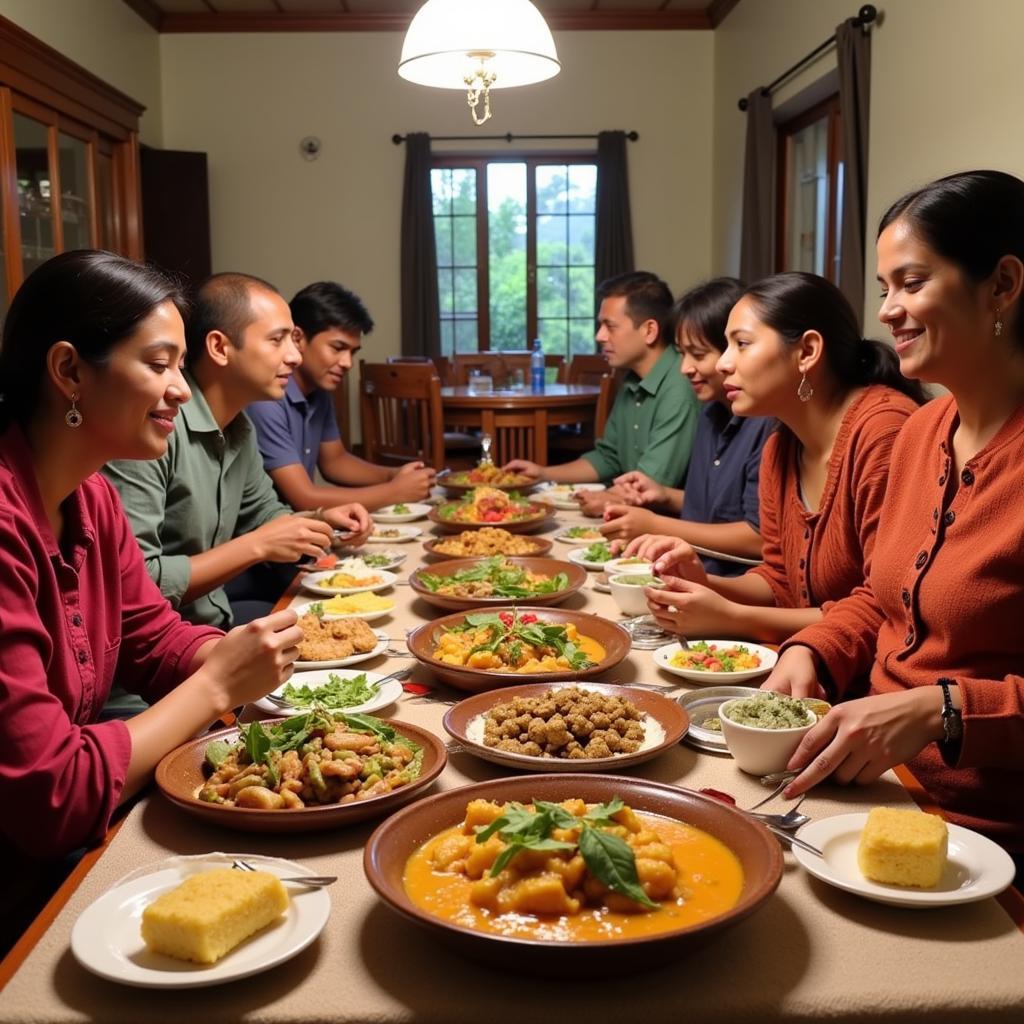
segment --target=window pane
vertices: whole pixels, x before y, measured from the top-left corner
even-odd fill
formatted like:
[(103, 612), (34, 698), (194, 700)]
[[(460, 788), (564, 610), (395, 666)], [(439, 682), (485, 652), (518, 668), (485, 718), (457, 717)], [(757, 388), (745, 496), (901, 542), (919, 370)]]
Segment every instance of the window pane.
[(789, 217), (786, 269), (805, 271), (825, 276), (829, 183), (828, 150), (828, 117), (826, 116), (792, 135), (790, 142), (790, 154), (788, 192)]
[(471, 217), (459, 216), (452, 219), (453, 247), (453, 265), (461, 267), (477, 267), (477, 256), (476, 219)]
[(489, 298), (490, 322), (490, 348), (498, 350), (527, 348), (526, 330), (527, 318), (526, 202), (527, 164), (498, 162), (488, 165)]
[(568, 166), (568, 172), (570, 199), (570, 207), (573, 212), (593, 214), (596, 210), (596, 200), (597, 166), (590, 164), (577, 164)]
[(565, 317), (568, 313), (568, 277), (566, 267), (549, 267), (538, 270), (537, 276), (538, 296), (538, 317), (542, 318), (557, 317)]
[(437, 260), (438, 288), (442, 353), (449, 356), (453, 351), (476, 352), (478, 328), (477, 309), (478, 303), (476, 193), (476, 170), (472, 168), (434, 168), (431, 173), (431, 180)]
[(564, 266), (567, 261), (566, 242), (567, 218), (562, 216), (541, 215), (537, 219), (537, 266)]
[(440, 323), (441, 343), (441, 348), (442, 354), (450, 356), (453, 352), (454, 348), (454, 327), (453, 320), (442, 318)]
[(568, 219), (568, 263), (576, 265), (593, 265), (594, 259), (595, 217), (591, 214), (571, 215)]
[(88, 165), (88, 146), (84, 141), (60, 132), (58, 137), (61, 192), (60, 203), (63, 228), (63, 246), (66, 250), (92, 247), (91, 208)]
[(538, 319), (538, 325), (539, 335), (542, 340), (542, 346), (545, 353), (563, 355), (567, 352), (567, 322), (563, 319)]
[(451, 213), (451, 169), (432, 169), (431, 174), (431, 185), (433, 204), (433, 212), (435, 216), (442, 215), (447, 215)]
[(591, 317), (586, 319), (573, 319), (569, 321), (570, 354), (594, 354), (596, 350), (594, 321)]
[(567, 212), (568, 195), (567, 182), (567, 167), (563, 165), (541, 165), (536, 168), (536, 176), (535, 181), (537, 210), (538, 214), (549, 213), (558, 213), (563, 214)]
[(455, 333), (456, 353), (475, 353), (478, 349), (478, 323), (474, 316), (473, 318), (457, 320), (454, 325)]
[(570, 316), (585, 318), (592, 327), (596, 312), (594, 290), (594, 269), (592, 265), (587, 267), (569, 267), (569, 305), (568, 312)]
[(438, 282), (439, 308), (442, 316), (453, 314), (454, 308), (453, 283), (453, 272), (446, 268), (438, 268)]
[(452, 213), (476, 215), (476, 172), (474, 168), (452, 169)]
[(437, 262), (439, 267), (450, 267), (453, 261), (452, 252), (452, 218), (435, 215), (434, 220)]
[(454, 309), (457, 314), (476, 314), (477, 308), (477, 274), (475, 269), (455, 269), (454, 274)]

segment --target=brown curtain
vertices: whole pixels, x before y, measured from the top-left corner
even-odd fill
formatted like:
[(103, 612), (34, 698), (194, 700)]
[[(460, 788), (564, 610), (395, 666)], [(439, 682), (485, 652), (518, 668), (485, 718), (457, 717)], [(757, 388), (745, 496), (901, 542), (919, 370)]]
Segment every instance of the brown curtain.
[(441, 356), (441, 349), (436, 249), (430, 177), (431, 169), (430, 136), (426, 133), (409, 133), (406, 137), (406, 159), (402, 211), (401, 249), (401, 348), (403, 355)]
[(864, 280), (870, 81), (870, 34), (860, 27), (855, 27), (850, 19), (839, 25), (836, 31), (836, 42), (839, 83), (839, 95), (843, 140), (844, 179), (842, 201), (842, 227), (839, 286), (855, 310), (860, 321), (863, 314), (865, 284)]
[(628, 180), (627, 141), (624, 131), (603, 131), (598, 134), (597, 164), (595, 263), (595, 283), (600, 283), (608, 278), (635, 270), (634, 262)]
[(748, 95), (744, 180), (740, 273), (741, 280), (752, 283), (774, 272), (775, 266), (774, 246), (776, 146), (776, 131), (773, 118), (771, 97), (759, 87)]

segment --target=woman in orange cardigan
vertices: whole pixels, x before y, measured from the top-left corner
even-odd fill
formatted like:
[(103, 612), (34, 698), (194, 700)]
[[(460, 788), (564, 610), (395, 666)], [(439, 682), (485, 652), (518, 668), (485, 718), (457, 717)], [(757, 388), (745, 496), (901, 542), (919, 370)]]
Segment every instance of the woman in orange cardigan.
[(839, 705), (809, 733), (789, 765), (803, 771), (787, 792), (798, 795), (829, 775), (841, 782), (869, 782), (894, 765), (906, 762), (933, 800), (956, 822), (988, 833), (1024, 863), (1024, 629), (1024, 537), (1019, 524), (1024, 489), (1024, 325), (1020, 309), (1024, 274), (1024, 182), (1008, 174), (981, 171), (951, 175), (902, 198), (883, 216), (877, 242), (878, 277), (884, 294), (879, 316), (893, 334), (903, 374), (944, 384), (951, 394), (930, 403), (909, 419), (893, 450), (893, 468), (866, 585), (828, 610), (824, 621), (798, 634), (787, 646), (766, 686), (782, 692), (846, 697), (870, 672), (871, 696)]
[(675, 538), (642, 536), (625, 549), (653, 559), (668, 588), (647, 592), (652, 613), (665, 628), (690, 636), (740, 636), (777, 643), (821, 618), (821, 605), (849, 595), (864, 579), (888, 477), (890, 453), (898, 431), (924, 398), (920, 386), (901, 377), (893, 350), (881, 342), (862, 340), (854, 311), (836, 287), (822, 278), (802, 272), (771, 276), (748, 289), (730, 313), (726, 334), (729, 343), (718, 364), (734, 414), (776, 417), (781, 426), (765, 445), (758, 486), (764, 563), (739, 577), (708, 576), (691, 546)]

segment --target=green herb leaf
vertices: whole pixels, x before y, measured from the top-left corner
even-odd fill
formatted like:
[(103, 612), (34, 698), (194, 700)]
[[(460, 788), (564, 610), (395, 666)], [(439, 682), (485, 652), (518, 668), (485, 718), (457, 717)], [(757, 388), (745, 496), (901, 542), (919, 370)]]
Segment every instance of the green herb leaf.
[(597, 805), (584, 816), (585, 821), (594, 825), (614, 825), (619, 824), (613, 820), (613, 816), (625, 809), (625, 804), (620, 797), (616, 796), (609, 802)]
[(612, 890), (649, 908), (656, 909), (659, 905), (648, 897), (639, 883), (633, 849), (622, 839), (612, 834), (586, 825), (580, 835), (579, 848), (589, 871)]
[(240, 732), (244, 742), (246, 751), (252, 763), (256, 764), (264, 763), (264, 758), (271, 748), (272, 743), (270, 737), (259, 722), (253, 722), (247, 727), (241, 727)]
[(536, 811), (548, 815), (556, 828), (569, 829), (579, 827), (581, 821), (559, 804), (533, 799), (533, 805)]
[(204, 757), (207, 764), (216, 771), (220, 766), (232, 750), (235, 745), (223, 740), (216, 740), (211, 742), (205, 747)]

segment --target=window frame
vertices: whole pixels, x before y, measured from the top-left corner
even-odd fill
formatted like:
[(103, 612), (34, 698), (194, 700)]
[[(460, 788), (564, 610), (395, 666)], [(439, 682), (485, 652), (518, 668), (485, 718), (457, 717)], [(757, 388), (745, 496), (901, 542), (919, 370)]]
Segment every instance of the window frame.
[[(597, 151), (552, 151), (543, 152), (505, 151), (493, 154), (458, 152), (433, 153), (431, 160), (431, 171), (439, 169), (473, 169), (476, 175), (477, 307), (477, 352), (501, 351), (491, 348), (489, 281), (489, 230), (487, 180), (487, 166), (494, 163), (526, 163), (526, 336), (523, 348), (530, 348), (530, 339), (538, 337), (536, 167), (546, 165), (582, 165), (597, 166)], [(571, 358), (568, 347), (564, 358)], [(596, 203), (595, 199), (595, 231), (596, 227)]]
[(824, 277), (833, 283), (838, 284), (839, 272), (839, 254), (836, 245), (841, 205), (839, 192), (839, 166), (843, 161), (842, 132), (842, 117), (838, 90), (797, 114), (777, 124), (776, 237), (775, 267), (777, 272), (787, 271), (787, 254), (790, 248), (790, 206), (793, 139), (795, 135), (816, 122), (827, 119), (827, 163), (829, 179), (825, 243), (826, 261)]

